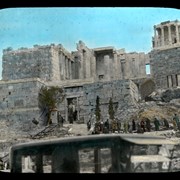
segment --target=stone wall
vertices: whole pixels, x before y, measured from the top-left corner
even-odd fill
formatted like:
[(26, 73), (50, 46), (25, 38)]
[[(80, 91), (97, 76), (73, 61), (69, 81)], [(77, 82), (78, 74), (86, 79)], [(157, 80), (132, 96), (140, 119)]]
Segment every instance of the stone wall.
[[(68, 122), (68, 106), (73, 100), (75, 107), (77, 111), (77, 122), (80, 123), (85, 123), (88, 121), (89, 117), (95, 113), (96, 101), (97, 96), (101, 97), (100, 98), (100, 106), (102, 118), (104, 120), (109, 117), (108, 112), (109, 101), (112, 96), (114, 107), (117, 116), (120, 113), (123, 108), (127, 109), (129, 107), (137, 107), (137, 104), (139, 100), (139, 97), (137, 85), (130, 80), (113, 80), (115, 81), (103, 82), (98, 82), (89, 84), (85, 84), (77, 86), (72, 86), (64, 87), (64, 90), (66, 95), (64, 101), (59, 105), (58, 109), (67, 122)], [(121, 120), (124, 120), (123, 116)]]
[(163, 89), (164, 88), (168, 88), (180, 86), (180, 66), (179, 62), (180, 52), (180, 48), (171, 48), (173, 49), (159, 50), (155, 50), (150, 52), (150, 60), (151, 68), (153, 72), (153, 77), (155, 81), (156, 86), (157, 90), (159, 88)]
[(14, 51), (5, 51), (3, 55), (3, 60), (2, 65), (3, 69), (2, 74), (2, 80), (11, 80), (29, 78), (40, 78), (46, 80), (51, 80), (52, 76), (52, 63), (50, 59), (52, 58), (51, 51), (51, 47), (49, 46), (38, 47), (40, 46), (29, 49), (22, 49)]
[(126, 53), (125, 56), (125, 79), (138, 78), (146, 77), (147, 76), (146, 71), (146, 64), (149, 64), (149, 59), (148, 55), (147, 55), (144, 53), (139, 53), (133, 52), (135, 53)]
[(4, 50), (3, 55), (3, 63), (2, 80), (13, 80), (17, 79), (34, 78), (40, 78), (41, 80), (48, 81), (58, 81), (72, 79), (72, 66), (71, 66), (74, 62), (71, 57), (70, 53), (64, 49), (62, 45), (56, 45), (52, 44), (47, 46), (42, 46), (36, 45), (32, 48), (28, 49), (26, 48), (15, 50)]
[[(34, 126), (32, 124), (32, 119), (34, 118), (38, 119), (41, 113), (39, 108), (38, 107), (38, 93), (42, 85), (44, 85), (43, 83), (36, 79), (27, 79), (25, 80), (16, 80), (5, 82), (4, 81), (0, 82), (0, 100), (1, 98), (0, 107), (0, 117), (1, 123), (4, 122), (2, 121), (7, 122), (7, 126), (11, 127), (17, 134), (23, 132), (27, 134), (27, 132), (31, 131)], [(2, 135), (2, 130), (1, 133)]]
[(109, 117), (108, 111), (109, 101), (112, 96), (112, 98), (113, 103), (116, 116), (120, 113), (121, 109), (125, 107), (136, 106), (138, 101), (138, 90), (136, 85), (130, 80), (113, 80), (115, 81), (107, 82), (100, 82), (91, 84), (87, 85), (89, 84), (83, 86), (84, 92), (84, 96), (83, 105), (85, 109), (85, 119), (86, 121), (89, 117), (89, 113), (90, 114), (95, 112), (96, 103), (96, 99), (98, 95), (100, 99), (100, 106), (102, 118), (104, 120)]

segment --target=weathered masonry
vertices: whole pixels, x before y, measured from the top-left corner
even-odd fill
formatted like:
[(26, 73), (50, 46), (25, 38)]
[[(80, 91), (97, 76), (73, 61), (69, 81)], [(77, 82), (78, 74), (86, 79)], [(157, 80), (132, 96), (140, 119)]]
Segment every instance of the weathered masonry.
[(153, 70), (153, 75), (157, 88), (162, 88), (162, 89), (175, 87), (180, 86), (180, 58), (179, 60), (180, 54), (180, 47), (176, 47), (178, 48), (171, 48), (164, 50), (159, 51), (159, 50), (152, 51), (150, 54), (151, 60), (151, 67)]
[(63, 45), (59, 45), (39, 46), (35, 45), (33, 49), (22, 48), (18, 50), (14, 51), (10, 49), (9, 48), (3, 51), (3, 65), (2, 80), (6, 80), (4, 81), (11, 80), (21, 79), (32, 78), (40, 78), (41, 80), (48, 81), (62, 81), (68, 79), (72, 79), (72, 71), (74, 67), (74, 61), (71, 56), (72, 55), (61, 46)]
[[(0, 99), (1, 97), (0, 106), (0, 112), (1, 128), (1, 133), (3, 132), (3, 128), (2, 125), (5, 124), (11, 129), (15, 128), (17, 131), (14, 132), (23, 132), (25, 133), (31, 129), (32, 125), (31, 121), (33, 117), (37, 117), (41, 113), (39, 108), (38, 107), (38, 93), (37, 93), (42, 85), (44, 85), (42, 82), (36, 79), (30, 78), (32, 79), (25, 79), (6, 81), (1, 81), (0, 84)], [(6, 123), (3, 122), (6, 121)]]
[(10, 48), (5, 49), (3, 52), (3, 65), (2, 80), (6, 81), (9, 80), (21, 79), (30, 78), (39, 78), (44, 81), (51, 82), (57, 81), (61, 83), (61, 82), (75, 79), (79, 79), (82, 81), (89, 79), (93, 79), (93, 82), (104, 81), (108, 81), (121, 79), (125, 79), (146, 77), (146, 66), (149, 62), (148, 54), (134, 52), (130, 53), (126, 53), (124, 49), (117, 50), (113, 47), (106, 47), (91, 49), (87, 48), (83, 42), (79, 41), (77, 45), (77, 51), (71, 53), (64, 49), (62, 45), (55, 45), (53, 44), (45, 46), (40, 46), (36, 45), (31, 49), (21, 48), (17, 50), (13, 50)]
[(154, 46), (153, 50), (149, 53), (152, 75), (156, 85), (156, 88), (171, 88), (180, 86), (180, 58), (179, 60), (180, 54), (180, 22), (176, 20), (177, 21), (170, 21), (162, 22), (161, 24), (154, 26), (155, 33), (153, 38), (154, 42)]
[[(137, 107), (137, 103), (141, 100), (143, 100), (156, 89), (163, 88), (175, 88), (180, 86), (180, 67), (179, 58), (180, 54), (179, 29), (179, 21), (168, 21), (154, 26), (155, 33), (153, 39), (153, 49), (150, 53), (146, 54), (142, 52), (126, 52), (125, 49), (116, 49), (112, 46), (95, 48), (93, 49), (87, 47), (84, 42), (80, 41), (77, 44), (77, 51), (70, 52), (64, 48), (61, 44), (57, 45), (53, 44), (41, 46), (36, 45), (32, 48), (22, 48), (15, 50), (8, 48), (3, 51), (3, 65), (2, 79), (0, 83), (1, 104), (0, 105), (0, 119), (8, 120), (14, 122), (25, 122), (29, 124), (33, 117), (43, 119), (38, 106), (37, 97), (41, 86), (56, 86), (63, 87), (66, 94), (64, 102), (59, 105), (58, 109), (62, 113), (66, 120), (68, 119), (68, 106), (73, 103), (77, 112), (77, 121), (82, 122), (86, 122), (88, 118), (89, 114), (93, 113), (95, 109), (96, 97), (100, 96), (100, 103), (102, 111), (102, 118), (106, 118), (109, 99), (112, 97), (116, 111), (116, 115), (123, 113), (123, 110), (132, 107)], [(150, 73), (145, 72), (148, 65), (150, 69)]]
[[(76, 108), (79, 121), (84, 122), (86, 122), (89, 118), (89, 116), (95, 113), (96, 99), (98, 95), (100, 99), (100, 106), (102, 117), (102, 119), (108, 118), (108, 106), (110, 98), (112, 98), (114, 105), (115, 111), (116, 109), (117, 114), (120, 113), (123, 108), (123, 107), (132, 106), (136, 107), (139, 99), (137, 85), (130, 80), (113, 80), (115, 81), (107, 82), (98, 82), (89, 84), (85, 84), (81, 86), (70, 87), (72, 88), (66, 87), (65, 89), (66, 93), (65, 106), (65, 115), (67, 115), (67, 108), (70, 103), (73, 102)], [(64, 108), (64, 104), (62, 103), (59, 108), (62, 114), (63, 114)]]

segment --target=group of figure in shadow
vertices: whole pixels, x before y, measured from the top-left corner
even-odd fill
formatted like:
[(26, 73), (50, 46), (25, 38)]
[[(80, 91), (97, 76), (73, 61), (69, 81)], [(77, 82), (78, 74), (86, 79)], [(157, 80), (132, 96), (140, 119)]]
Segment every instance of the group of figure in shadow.
[(118, 118), (114, 118), (113, 120), (106, 119), (106, 121), (100, 120), (101, 121), (96, 121), (96, 117), (95, 115), (87, 121), (87, 129), (90, 133), (91, 134), (112, 133), (142, 133), (146, 132), (155, 131), (165, 130), (174, 129), (175, 131), (180, 130), (180, 125), (179, 116), (175, 113), (171, 120), (167, 120), (166, 118), (162, 118), (160, 119), (154, 116), (154, 118), (150, 120), (149, 118), (142, 118), (141, 120), (137, 120), (133, 119), (130, 121), (125, 121), (121, 122)]

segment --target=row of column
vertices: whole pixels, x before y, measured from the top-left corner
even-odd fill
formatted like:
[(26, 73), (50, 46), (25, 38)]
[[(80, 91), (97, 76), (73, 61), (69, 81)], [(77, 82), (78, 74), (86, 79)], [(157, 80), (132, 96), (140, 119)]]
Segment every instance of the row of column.
[[(165, 38), (164, 27), (168, 27), (168, 43), (169, 41), (168, 45), (171, 45), (175, 43), (179, 43), (179, 30), (178, 26), (179, 27), (178, 25), (174, 25), (175, 27), (175, 37), (173, 38), (176, 38), (176, 42), (172, 42), (174, 41), (172, 38), (173, 32), (172, 34), (171, 26), (173, 25), (169, 25), (165, 26), (159, 27), (157, 28), (155, 26), (154, 29), (154, 47), (164, 46), (165, 44)], [(157, 34), (156, 33), (157, 29), (160, 28), (161, 31), (160, 36), (159, 33), (157, 37)], [(159, 36), (160, 38), (161, 39), (156, 38)]]
[(61, 76), (62, 74), (64, 78), (62, 79), (72, 79), (72, 64), (73, 62), (67, 57), (62, 54), (63, 58), (61, 59), (62, 63), (62, 65), (61, 63), (62, 67), (61, 72), (62, 70), (61, 74)]

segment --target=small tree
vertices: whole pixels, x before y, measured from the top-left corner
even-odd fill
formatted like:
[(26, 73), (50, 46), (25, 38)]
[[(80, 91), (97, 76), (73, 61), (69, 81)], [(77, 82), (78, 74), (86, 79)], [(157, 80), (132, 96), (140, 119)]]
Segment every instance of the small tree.
[(99, 96), (97, 96), (96, 101), (96, 106), (95, 110), (96, 118), (95, 130), (95, 134), (99, 134), (100, 132), (100, 121), (101, 115), (100, 104), (100, 100)]
[(95, 110), (96, 118), (96, 122), (100, 122), (101, 115), (100, 104), (100, 100), (99, 96), (97, 96), (96, 101), (96, 106)]
[(109, 101), (109, 109), (108, 110), (110, 119), (113, 120), (114, 119), (114, 115), (115, 113), (113, 107), (113, 105), (112, 96)]
[(54, 86), (50, 87), (42, 86), (39, 92), (38, 98), (39, 106), (42, 109), (46, 108), (48, 113), (47, 122), (49, 125), (50, 123), (50, 121), (51, 113), (54, 108), (57, 108), (57, 105), (63, 101), (64, 100), (64, 96), (63, 89), (56, 86), (55, 88)]

